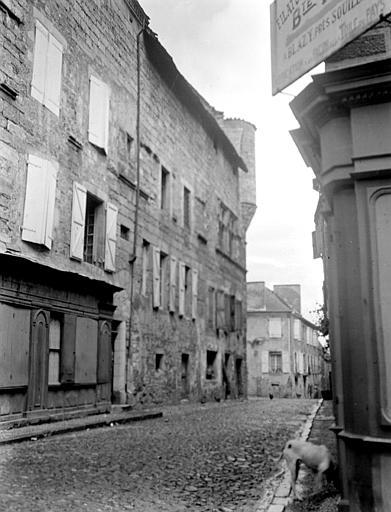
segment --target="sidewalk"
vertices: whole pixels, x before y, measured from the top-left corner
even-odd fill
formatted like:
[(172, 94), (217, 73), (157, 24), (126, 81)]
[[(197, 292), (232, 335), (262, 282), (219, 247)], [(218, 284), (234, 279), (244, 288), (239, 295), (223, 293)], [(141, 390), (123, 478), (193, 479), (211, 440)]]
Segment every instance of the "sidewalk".
[[(292, 503), (290, 497), (290, 478), (288, 470), (286, 470), (272, 501), (266, 512), (337, 512), (340, 496), (338, 492), (332, 484), (324, 484), (322, 491), (314, 495), (314, 477), (311, 471), (306, 468), (302, 464), (299, 474), (298, 481), (296, 486), (298, 494), (302, 497), (302, 501), (296, 500)], [(330, 450), (335, 461), (336, 459), (336, 445), (335, 436), (329, 429), (334, 422), (334, 418), (333, 414), (331, 401), (322, 401), (321, 405), (314, 415), (314, 417), (309, 419), (301, 435), (302, 439), (311, 441), (315, 444), (325, 444)]]
[(61, 421), (55, 421), (41, 424), (15, 428), (8, 430), (1, 430), (1, 423), (0, 426), (0, 445), (28, 440), (34, 440), (58, 434), (62, 434), (77, 431), (105, 426), (113, 426), (117, 424), (139, 421), (163, 417), (163, 413), (159, 410), (139, 410), (141, 411), (117, 412), (93, 415), (78, 418)]

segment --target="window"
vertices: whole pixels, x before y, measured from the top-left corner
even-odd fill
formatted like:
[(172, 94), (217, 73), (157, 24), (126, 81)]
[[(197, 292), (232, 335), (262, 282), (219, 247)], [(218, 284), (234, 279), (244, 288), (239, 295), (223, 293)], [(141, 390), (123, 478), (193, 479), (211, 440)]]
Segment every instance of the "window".
[(117, 219), (118, 211), (117, 207), (110, 203), (105, 203), (98, 198), (88, 193), (86, 188), (81, 184), (74, 182), (72, 210), (71, 238), (70, 249), (70, 257), (80, 261), (86, 261), (95, 265), (104, 266), (104, 270), (112, 272), (115, 271), (116, 243)]
[(158, 372), (162, 370), (163, 368), (163, 354), (159, 353), (155, 354), (155, 371)]
[(167, 211), (169, 210), (169, 173), (163, 166), (161, 169), (161, 176), (160, 207), (161, 209)]
[(191, 221), (190, 209), (191, 205), (191, 193), (189, 189), (185, 187), (184, 186), (183, 193), (183, 224), (186, 228), (190, 229)]
[(127, 241), (129, 241), (129, 232), (130, 232), (129, 228), (123, 225), (121, 225), (120, 228), (120, 234), (121, 238)]
[(233, 258), (239, 258), (239, 233), (238, 229), (239, 224), (236, 215), (220, 201), (219, 203), (218, 222), (218, 244), (219, 248)]
[(177, 279), (176, 275), (177, 275), (177, 258), (171, 255), (170, 258), (170, 278), (169, 301), (169, 310), (171, 313), (175, 312), (176, 297)]
[(269, 369), (270, 373), (281, 373), (282, 371), (282, 353), (280, 352), (269, 352)]
[(282, 336), (282, 322), (281, 318), (269, 318), (269, 336), (272, 338), (281, 338)]
[(186, 316), (190, 316), (191, 292), (191, 268), (185, 265), (185, 278), (184, 282), (185, 298), (185, 314)]
[(206, 379), (209, 380), (213, 380), (217, 378), (216, 372), (216, 368), (217, 352), (208, 350), (206, 354)]
[(160, 262), (161, 264), (160, 249), (157, 247), (153, 247), (152, 256), (152, 263), (153, 285), (153, 308), (158, 309), (161, 304), (161, 284), (160, 286), (161, 278), (161, 271)]
[(53, 237), (52, 237), (54, 214), (57, 171), (57, 165), (51, 162), (44, 160), (33, 155), (29, 155), (28, 162), (23, 222), (22, 231), (22, 239), (25, 241), (43, 245), (51, 249)]
[(61, 344), (62, 326), (62, 322), (60, 317), (55, 315), (51, 315), (50, 321), (49, 332), (49, 352), (48, 375), (48, 385), (55, 385), (60, 384), (60, 358)]
[(110, 94), (109, 87), (103, 82), (94, 76), (90, 76), (90, 90), (89, 113), (89, 120), (88, 137), (90, 142), (96, 146), (108, 152), (109, 111), (109, 100)]
[(147, 291), (147, 285), (148, 273), (150, 262), (149, 264), (150, 252), (150, 245), (148, 241), (144, 240), (143, 239), (142, 252), (142, 273), (141, 294), (146, 297)]
[(59, 116), (61, 83), (63, 44), (38, 21), (36, 21), (33, 65), (33, 69), (31, 87), (31, 95), (55, 114)]
[(301, 338), (301, 327), (300, 320), (298, 319), (294, 319), (294, 338), (300, 340)]
[(98, 240), (102, 239), (101, 230), (103, 230), (104, 222), (101, 218), (103, 214), (103, 203), (95, 198), (95, 197), (87, 193), (85, 222), (84, 241), (83, 255), (84, 253), (84, 261), (95, 264), (99, 264), (103, 259), (103, 253), (102, 255), (100, 244), (98, 244)]

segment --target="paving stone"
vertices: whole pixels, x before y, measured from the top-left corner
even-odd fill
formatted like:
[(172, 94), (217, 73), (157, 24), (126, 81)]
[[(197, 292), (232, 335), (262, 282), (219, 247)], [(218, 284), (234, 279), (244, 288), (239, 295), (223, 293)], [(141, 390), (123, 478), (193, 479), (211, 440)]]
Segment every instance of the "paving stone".
[(264, 483), (282, 467), (277, 461), (287, 438), (292, 437), (304, 420), (304, 416), (297, 411), (311, 411), (314, 402), (307, 400), (258, 400), (183, 405), (163, 408), (163, 418), (102, 428), (97, 428), (8, 445), (0, 445), (0, 510), (11, 512), (120, 512), (128, 510), (139, 512), (204, 512), (228, 510), (243, 512), (254, 510), (264, 492)]

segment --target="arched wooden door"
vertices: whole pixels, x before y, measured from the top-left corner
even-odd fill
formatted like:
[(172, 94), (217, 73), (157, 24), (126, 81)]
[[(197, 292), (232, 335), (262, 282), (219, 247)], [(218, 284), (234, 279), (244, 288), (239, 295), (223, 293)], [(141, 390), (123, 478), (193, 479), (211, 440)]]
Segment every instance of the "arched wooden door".
[(29, 410), (46, 408), (47, 393), (48, 351), (49, 323), (48, 313), (42, 310), (38, 310), (32, 317), (30, 348), (30, 358), (29, 381), (27, 408)]

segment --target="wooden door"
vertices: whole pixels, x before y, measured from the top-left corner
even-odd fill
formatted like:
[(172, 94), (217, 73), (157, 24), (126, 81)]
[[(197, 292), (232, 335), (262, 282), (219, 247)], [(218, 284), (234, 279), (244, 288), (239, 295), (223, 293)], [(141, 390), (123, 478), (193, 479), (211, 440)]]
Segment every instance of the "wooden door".
[(33, 313), (32, 320), (30, 345), (29, 378), (28, 396), (27, 405), (27, 409), (30, 410), (46, 408), (48, 380), (48, 350), (49, 328), (49, 322), (48, 313), (42, 310)]

